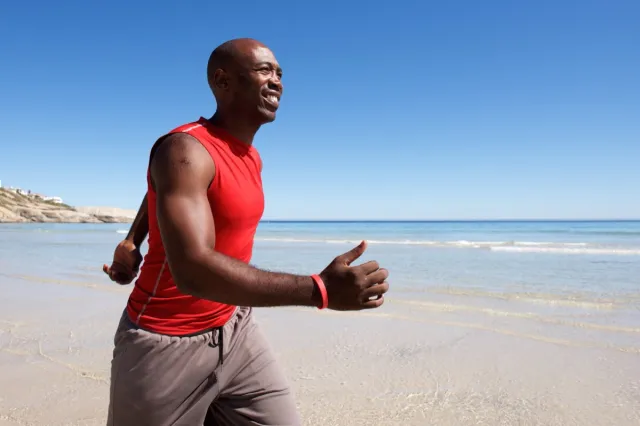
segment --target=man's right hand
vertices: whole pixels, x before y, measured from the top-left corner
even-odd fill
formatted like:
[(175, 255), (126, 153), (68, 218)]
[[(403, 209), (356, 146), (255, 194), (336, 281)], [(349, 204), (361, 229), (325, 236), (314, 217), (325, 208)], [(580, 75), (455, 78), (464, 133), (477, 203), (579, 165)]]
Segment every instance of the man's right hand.
[(389, 286), (386, 280), (389, 274), (387, 270), (379, 267), (377, 261), (370, 261), (357, 266), (350, 265), (363, 254), (367, 246), (364, 240), (356, 247), (337, 257), (319, 274), (325, 284), (328, 298), (328, 308), (334, 310), (357, 310), (377, 308), (384, 303), (384, 293), (388, 292)]
[(117, 246), (114, 252), (113, 262), (110, 267), (105, 264), (103, 266), (103, 271), (109, 276), (112, 281), (122, 285), (129, 284), (137, 275), (142, 260), (142, 256), (138, 248), (130, 240), (122, 240)]

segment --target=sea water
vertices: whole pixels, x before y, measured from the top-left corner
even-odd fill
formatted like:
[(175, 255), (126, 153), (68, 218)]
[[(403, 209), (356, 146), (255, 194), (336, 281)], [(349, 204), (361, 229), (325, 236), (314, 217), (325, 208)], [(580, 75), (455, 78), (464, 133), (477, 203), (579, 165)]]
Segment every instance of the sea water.
[[(252, 264), (269, 270), (308, 274), (321, 271), (333, 258), (364, 240), (368, 241), (368, 250), (360, 261), (375, 259), (390, 272), (390, 299), (432, 299), (446, 295), (465, 296), (484, 300), (492, 307), (507, 300), (529, 301), (538, 309), (563, 307), (567, 310), (591, 308), (597, 310), (614, 308), (620, 320), (635, 321), (640, 311), (640, 221), (569, 221), (395, 222), (296, 222), (264, 221), (258, 228)], [(129, 225), (119, 224), (0, 224), (0, 277), (28, 277), (32, 279), (71, 280), (98, 285), (110, 285), (101, 270), (102, 263), (110, 263), (114, 247), (125, 235)]]
[[(640, 221), (553, 222), (549, 221), (526, 222), (294, 222), (264, 221), (258, 228), (252, 263), (263, 268), (300, 273), (316, 272), (337, 255), (366, 239), (369, 247), (362, 261), (374, 259), (391, 272), (392, 291), (419, 292), (441, 287), (501, 293), (526, 292), (540, 294), (619, 299), (629, 296), (632, 303), (640, 292)], [(110, 262), (114, 248), (128, 230), (126, 224), (1, 224), (0, 229), (0, 272), (13, 275), (20, 274), (42, 275), (51, 278), (81, 278), (101, 280), (101, 264)]]

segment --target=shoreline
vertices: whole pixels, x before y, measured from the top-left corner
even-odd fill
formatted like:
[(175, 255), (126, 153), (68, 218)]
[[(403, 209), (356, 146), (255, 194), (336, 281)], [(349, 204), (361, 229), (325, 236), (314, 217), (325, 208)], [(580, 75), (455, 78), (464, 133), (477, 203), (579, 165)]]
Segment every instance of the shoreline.
[[(560, 224), (571, 223), (589, 224), (594, 223), (640, 223), (640, 219), (578, 219), (574, 220), (564, 219), (479, 219), (459, 220), (453, 219), (449, 220), (423, 219), (410, 220), (394, 219), (383, 220), (361, 219), (346, 220), (318, 219), (261, 219), (260, 224), (486, 224), (498, 224), (507, 223), (519, 224), (558, 223)], [(103, 217), (107, 219), (100, 223), (133, 223), (136, 211), (132, 210), (132, 216), (118, 216), (93, 214), (97, 217)], [(59, 221), (55, 222), (47, 221), (12, 221), (0, 219), (0, 224), (5, 223), (94, 223), (90, 222)], [(128, 210), (116, 208), (107, 208), (109, 209)], [(78, 211), (83, 207), (79, 207), (74, 210)], [(109, 222), (108, 219), (114, 219), (115, 221)]]

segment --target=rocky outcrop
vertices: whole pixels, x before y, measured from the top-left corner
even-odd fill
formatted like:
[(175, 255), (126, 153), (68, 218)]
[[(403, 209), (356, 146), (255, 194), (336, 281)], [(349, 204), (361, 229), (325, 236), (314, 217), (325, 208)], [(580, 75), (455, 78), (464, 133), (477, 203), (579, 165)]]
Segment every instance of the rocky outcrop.
[(76, 208), (63, 204), (58, 204), (51, 201), (45, 201), (37, 197), (18, 194), (0, 187), (0, 223), (17, 223), (28, 222), (51, 223), (127, 223), (132, 221), (135, 216), (135, 211), (112, 208), (89, 207), (85, 208)]

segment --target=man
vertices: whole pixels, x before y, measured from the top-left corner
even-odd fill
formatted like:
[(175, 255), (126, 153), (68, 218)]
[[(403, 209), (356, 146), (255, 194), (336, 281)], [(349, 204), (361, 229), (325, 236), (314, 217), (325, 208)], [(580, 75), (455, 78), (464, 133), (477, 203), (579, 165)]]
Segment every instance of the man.
[(148, 177), (148, 191), (129, 236), (116, 250), (113, 266), (104, 268), (111, 278), (123, 284), (132, 280), (141, 258), (138, 249), (149, 226), (149, 250), (116, 333), (111, 375), (111, 392), (108, 424), (113, 426), (216, 425), (299, 425), (300, 421), (289, 385), (270, 348), (253, 319), (251, 307), (286, 306), (305, 306), (343, 310), (375, 309), (383, 304), (388, 272), (372, 261), (356, 266), (351, 265), (366, 249), (364, 242), (333, 260), (320, 274), (307, 276), (269, 272), (250, 266), (254, 235), (264, 208), (260, 158), (252, 143), (258, 128), (275, 119), (282, 92), (282, 71), (272, 52), (260, 42), (250, 39), (236, 39), (223, 44), (212, 52), (208, 65), (208, 81), (216, 100), (217, 109), (213, 117), (181, 126), (159, 139), (151, 149)]

